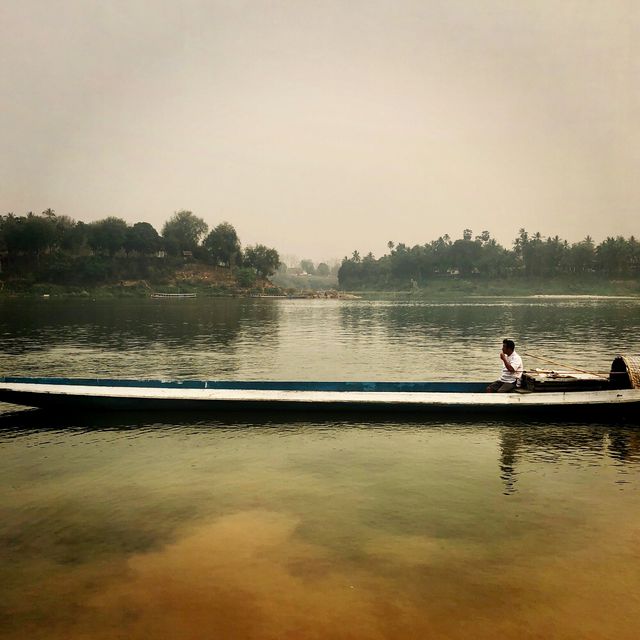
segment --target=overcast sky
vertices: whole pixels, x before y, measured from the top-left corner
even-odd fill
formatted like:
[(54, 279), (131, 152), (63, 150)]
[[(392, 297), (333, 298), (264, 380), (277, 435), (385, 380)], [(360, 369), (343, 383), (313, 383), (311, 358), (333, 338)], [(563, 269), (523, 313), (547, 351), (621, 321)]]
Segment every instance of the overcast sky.
[(114, 215), (131, 222), (148, 221), (159, 230), (176, 209), (189, 209), (213, 226), (226, 219), (235, 226), (244, 245), (261, 242), (286, 253), (314, 259), (339, 258), (356, 250), (382, 255), (389, 240), (414, 245), (448, 233), (456, 239), (466, 227), (478, 234), (485, 229), (508, 246), (520, 227), (577, 241), (589, 233), (599, 241), (608, 235), (640, 235), (640, 3), (636, 0), (284, 0), (280, 1), (150, 0), (0, 0), (0, 211), (20, 214), (52, 208), (77, 220), (90, 221)]

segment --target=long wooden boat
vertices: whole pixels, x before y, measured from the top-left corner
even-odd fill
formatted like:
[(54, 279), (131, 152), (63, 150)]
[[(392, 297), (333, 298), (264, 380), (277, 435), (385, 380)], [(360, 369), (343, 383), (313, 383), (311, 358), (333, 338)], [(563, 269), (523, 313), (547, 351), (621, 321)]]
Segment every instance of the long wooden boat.
[(194, 293), (151, 293), (151, 298), (164, 299), (177, 299), (196, 298), (198, 294)]
[(107, 410), (220, 410), (239, 409), (264, 410), (268, 409), (393, 411), (400, 410), (422, 412), (545, 412), (556, 414), (562, 411), (613, 412), (617, 415), (640, 415), (640, 359), (620, 355), (614, 361), (610, 376), (592, 376), (567, 372), (543, 372), (537, 370), (526, 375), (523, 388), (514, 393), (486, 393), (487, 382), (290, 382), (268, 381), (179, 381), (69, 378), (34, 378), (0, 377), (0, 402), (48, 409)]

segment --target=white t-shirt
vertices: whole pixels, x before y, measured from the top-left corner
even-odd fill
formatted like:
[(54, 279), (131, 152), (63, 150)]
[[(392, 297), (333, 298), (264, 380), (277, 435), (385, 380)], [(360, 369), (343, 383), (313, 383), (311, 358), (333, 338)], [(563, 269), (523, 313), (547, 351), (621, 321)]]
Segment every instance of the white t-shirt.
[(513, 373), (503, 364), (502, 372), (500, 377), (500, 381), (510, 383), (516, 382), (522, 376), (523, 370), (523, 363), (521, 358), (514, 350), (511, 355), (507, 356), (507, 360), (514, 369)]

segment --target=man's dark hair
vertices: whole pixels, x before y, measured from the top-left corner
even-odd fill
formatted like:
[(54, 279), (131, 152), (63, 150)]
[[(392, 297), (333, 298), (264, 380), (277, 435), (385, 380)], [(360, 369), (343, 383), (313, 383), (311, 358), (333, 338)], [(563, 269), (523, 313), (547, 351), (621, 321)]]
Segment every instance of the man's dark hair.
[(515, 343), (513, 340), (509, 339), (504, 339), (503, 342), (504, 345), (508, 348), (512, 350), (516, 349), (515, 348)]

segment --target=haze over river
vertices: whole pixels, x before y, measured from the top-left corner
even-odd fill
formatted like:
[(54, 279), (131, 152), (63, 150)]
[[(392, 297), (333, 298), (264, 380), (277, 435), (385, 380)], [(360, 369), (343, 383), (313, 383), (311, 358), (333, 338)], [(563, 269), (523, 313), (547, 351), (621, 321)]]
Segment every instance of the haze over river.
[[(0, 405), (0, 636), (9, 639), (283, 639), (530, 638), (635, 640), (640, 634), (640, 422), (559, 423), (394, 416), (271, 414), (191, 415), (187, 414), (51, 415)], [(466, 298), (458, 301), (417, 302), (257, 299), (135, 300), (0, 300), (0, 375), (190, 379), (362, 380), (493, 380), (499, 375), (501, 338), (513, 337), (527, 368), (546, 365), (522, 354), (533, 353), (591, 371), (607, 371), (616, 353), (640, 353), (640, 298)]]

